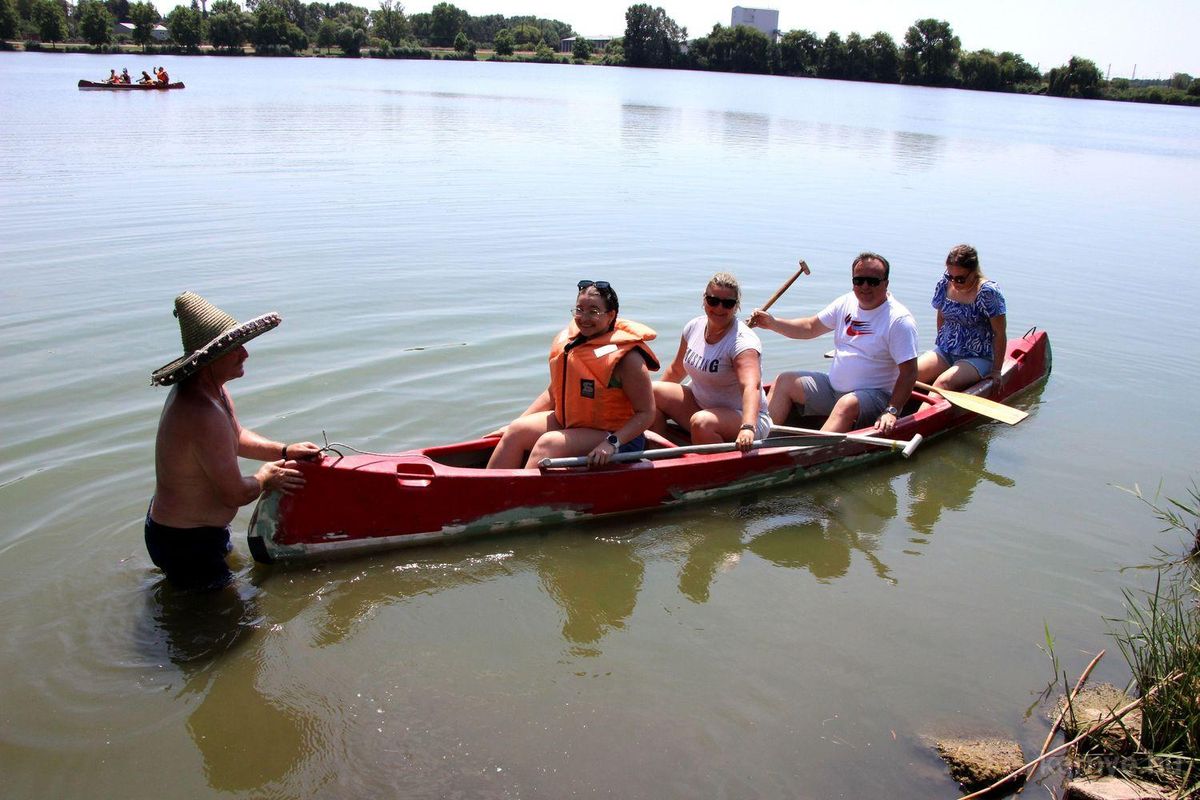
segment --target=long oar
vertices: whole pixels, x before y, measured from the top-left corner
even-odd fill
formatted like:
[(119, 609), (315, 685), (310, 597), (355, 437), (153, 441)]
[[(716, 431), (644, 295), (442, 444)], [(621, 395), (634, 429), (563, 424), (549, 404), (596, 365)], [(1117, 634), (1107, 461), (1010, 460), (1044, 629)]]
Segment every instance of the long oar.
[(924, 390), (934, 392), (941, 396), (953, 405), (1013, 426), (1028, 417), (1028, 412), (1017, 409), (992, 400), (967, 393), (942, 389), (917, 381), (915, 386)]
[[(737, 449), (736, 443), (727, 442), (710, 444), (617, 453), (609, 459), (609, 463), (625, 463), (643, 460), (661, 460), (677, 458), (690, 454), (707, 454), (729, 452)], [(805, 448), (827, 446), (841, 441), (842, 435), (834, 436), (789, 436), (755, 440), (750, 447), (754, 450), (773, 447)], [(588, 462), (586, 455), (581, 457), (544, 458), (538, 464), (541, 469), (587, 466)]]
[(815, 429), (793, 427), (778, 425), (772, 425), (772, 433), (780, 433), (802, 435), (810, 435), (814, 438), (841, 440), (884, 447), (901, 452), (902, 457), (909, 458), (923, 440), (923, 436), (919, 434), (914, 435), (912, 439), (908, 441), (898, 440), (859, 434), (827, 432)]

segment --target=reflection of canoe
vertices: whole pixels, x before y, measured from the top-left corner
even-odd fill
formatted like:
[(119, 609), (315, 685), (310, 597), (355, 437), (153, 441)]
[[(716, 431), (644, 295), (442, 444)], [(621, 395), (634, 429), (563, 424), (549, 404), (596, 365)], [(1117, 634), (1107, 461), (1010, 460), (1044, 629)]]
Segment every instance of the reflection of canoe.
[[(249, 545), (259, 561), (303, 559), (384, 548), (667, 507), (795, 482), (893, 455), (893, 451), (845, 440), (808, 447), (766, 447), (745, 455), (735, 452), (704, 454), (610, 466), (593, 472), (582, 468), (481, 470), (497, 440), (483, 439), (386, 455), (332, 455), (299, 466), (307, 482), (303, 490), (287, 497), (273, 492), (260, 498), (250, 523)], [(1043, 381), (1050, 373), (1051, 357), (1048, 335), (1033, 330), (1020, 338), (1009, 339), (1003, 388), (993, 394), (987, 381), (970, 390), (996, 400), (1006, 400)], [(978, 415), (916, 392), (893, 434), (897, 439), (930, 438), (980, 420)]]
[(104, 82), (96, 82), (84, 80), (79, 80), (78, 89), (125, 91), (163, 91), (175, 89), (184, 89), (185, 85), (181, 82), (170, 83), (164, 86), (157, 84), (112, 84)]

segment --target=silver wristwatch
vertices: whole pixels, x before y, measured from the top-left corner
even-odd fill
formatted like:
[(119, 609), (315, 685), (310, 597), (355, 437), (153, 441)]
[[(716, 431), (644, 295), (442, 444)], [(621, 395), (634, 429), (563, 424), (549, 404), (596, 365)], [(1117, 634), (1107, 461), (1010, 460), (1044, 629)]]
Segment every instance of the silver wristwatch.
[(606, 437), (605, 441), (612, 446), (615, 452), (620, 447), (620, 443), (618, 438), (615, 433), (609, 433)]
[(884, 409), (883, 413), (892, 415), (898, 417), (900, 413), (899, 409), (893, 406), (889, 406)]

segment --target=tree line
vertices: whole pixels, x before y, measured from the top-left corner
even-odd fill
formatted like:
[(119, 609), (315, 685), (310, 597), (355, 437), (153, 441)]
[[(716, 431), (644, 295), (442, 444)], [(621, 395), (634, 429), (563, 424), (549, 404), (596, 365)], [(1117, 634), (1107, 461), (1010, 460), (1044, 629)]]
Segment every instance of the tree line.
[[(568, 60), (555, 55), (561, 41), (575, 34), (569, 23), (530, 16), (472, 15), (448, 2), (438, 2), (430, 12), (408, 14), (397, 0), (382, 0), (374, 12), (347, 2), (304, 2), (300, 0), (246, 0), (245, 8), (235, 0), (215, 0), (203, 10), (196, 0), (162, 17), (150, 0), (80, 0), (73, 6), (66, 0), (0, 0), (0, 40), (24, 38), (53, 43), (77, 40), (102, 51), (120, 39), (113, 31), (116, 20), (132, 22), (131, 40), (145, 49), (153, 45), (155, 25), (166, 26), (173, 50), (198, 53), (205, 44), (219, 52), (241, 53), (250, 44), (258, 54), (285, 55), (337, 49), (345, 56), (432, 58), (429, 48), (453, 48), (457, 57), (476, 59), (478, 49), (490, 50), (494, 59)], [(1045, 94), (1065, 97), (1098, 98), (1200, 105), (1200, 80), (1181, 72), (1164, 82), (1106, 81), (1094, 61), (1076, 56), (1043, 74), (1016, 52), (964, 51), (949, 22), (930, 18), (913, 22), (899, 45), (887, 32), (842, 35), (832, 30), (824, 39), (807, 29), (788, 30), (776, 41), (752, 27), (715, 25), (707, 35), (693, 39), (661, 8), (642, 3), (627, 8), (624, 36), (613, 40), (598, 54), (587, 40), (576, 36), (572, 56), (575, 61), (639, 67), (690, 69)]]

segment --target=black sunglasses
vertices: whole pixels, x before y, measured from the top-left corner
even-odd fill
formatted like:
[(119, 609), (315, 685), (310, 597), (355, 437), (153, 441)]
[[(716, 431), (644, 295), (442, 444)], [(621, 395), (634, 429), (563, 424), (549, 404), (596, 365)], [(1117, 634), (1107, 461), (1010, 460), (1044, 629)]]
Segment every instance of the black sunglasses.
[(864, 284), (873, 287), (877, 287), (882, 283), (882, 279), (871, 276), (855, 276), (851, 279), (854, 286), (863, 286)]
[(610, 283), (606, 281), (594, 281), (585, 279), (578, 282), (577, 287), (580, 292), (586, 289), (593, 286), (598, 290), (610, 289)]
[(957, 285), (964, 285), (971, 278), (971, 274), (963, 275), (952, 275), (947, 272), (943, 275), (947, 280)]
[(709, 306), (715, 308), (719, 305), (724, 307), (726, 309), (733, 309), (737, 304), (737, 299), (725, 298), (721, 298), (705, 294), (705, 300)]

